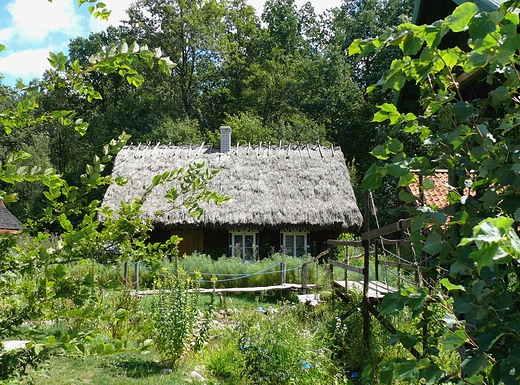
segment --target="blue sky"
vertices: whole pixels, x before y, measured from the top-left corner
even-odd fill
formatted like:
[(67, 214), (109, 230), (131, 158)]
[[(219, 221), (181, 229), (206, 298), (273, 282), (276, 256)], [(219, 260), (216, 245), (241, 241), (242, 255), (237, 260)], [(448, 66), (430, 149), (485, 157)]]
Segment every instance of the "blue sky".
[[(118, 25), (121, 20), (126, 18), (125, 11), (134, 0), (105, 0), (104, 2), (112, 12), (109, 22), (94, 19), (88, 14), (87, 3), (78, 8), (76, 0), (53, 0), (51, 4), (48, 0), (0, 0), (0, 43), (7, 48), (0, 53), (0, 73), (4, 75), (3, 83), (7, 85), (15, 85), (16, 79), (21, 78), (25, 82), (40, 77), (49, 65), (47, 59), (50, 52), (67, 52), (67, 45), (70, 40), (79, 36), (86, 37), (92, 32), (96, 32), (106, 29), (108, 25)], [(329, 8), (339, 6), (342, 0), (312, 0), (316, 12), (320, 13)], [(250, 4), (254, 6), (259, 15), (263, 8), (264, 0), (249, 0)], [(301, 6), (306, 0), (296, 0), (296, 5)]]

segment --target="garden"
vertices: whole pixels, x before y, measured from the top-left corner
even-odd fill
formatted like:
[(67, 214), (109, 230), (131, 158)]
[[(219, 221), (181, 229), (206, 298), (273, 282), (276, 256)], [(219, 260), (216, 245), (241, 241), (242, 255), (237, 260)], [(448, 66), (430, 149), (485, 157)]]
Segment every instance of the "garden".
[[(251, 293), (201, 294), (200, 285), (216, 287), (226, 272), (241, 272), (241, 286), (255, 286), (258, 281), (276, 284), (279, 279), (279, 265), (282, 260), (287, 264), (287, 282), (301, 283), (301, 265), (310, 261), (310, 256), (299, 258), (277, 255), (260, 262), (244, 263), (239, 259), (223, 257), (218, 260), (199, 254), (188, 257), (161, 261), (153, 277), (149, 268), (141, 266), (140, 289), (153, 289), (155, 294), (138, 296), (131, 285), (125, 289), (124, 262), (111, 267), (90, 261), (75, 263), (66, 270), (57, 268), (45, 274), (67, 275), (65, 281), (47, 290), (56, 291), (52, 301), (38, 304), (38, 316), (11, 329), (4, 339), (31, 341), (23, 349), (3, 351), (1, 365), (3, 380), (10, 383), (37, 384), (51, 383), (134, 384), (338, 384), (373, 383), (371, 367), (377, 368), (382, 362), (405, 353), (399, 345), (385, 346), (391, 335), (375, 322), (372, 331), (373, 344), (367, 352), (362, 340), (361, 294), (352, 293), (352, 301), (346, 304), (334, 296), (327, 264), (311, 264), (308, 281), (317, 285), (312, 291), (320, 296), (320, 302), (314, 306), (297, 301), (298, 291), (280, 291)], [(76, 284), (83, 288), (77, 295), (60, 297), (59, 292), (71, 289)], [(26, 286), (45, 279), (44, 275), (29, 279), (19, 276), (21, 286)], [(203, 271), (212, 273), (212, 278), (203, 280)]]

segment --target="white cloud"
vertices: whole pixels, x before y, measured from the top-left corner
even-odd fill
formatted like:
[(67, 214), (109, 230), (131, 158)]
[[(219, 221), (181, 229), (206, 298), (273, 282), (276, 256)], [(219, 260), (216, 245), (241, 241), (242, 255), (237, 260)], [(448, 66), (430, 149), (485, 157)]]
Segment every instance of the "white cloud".
[(41, 77), (44, 71), (50, 67), (50, 65), (47, 59), (49, 56), (49, 52), (53, 50), (50, 48), (40, 48), (42, 49), (26, 50), (14, 53), (13, 53), (5, 57), (0, 58), (0, 73), (7, 75), (11, 78), (21, 78), (26, 81), (30, 79)]
[(44, 41), (50, 34), (58, 32), (70, 37), (76, 36), (81, 34), (82, 17), (78, 13), (77, 7), (72, 0), (55, 0), (52, 2), (40, 0), (15, 0), (7, 4), (6, 8), (12, 19), (11, 24), (7, 27), (0, 31), (0, 35), (5, 43), (14, 42), (26, 45), (36, 45)]
[(98, 32), (106, 29), (109, 25), (115, 26), (120, 25), (122, 20), (126, 20), (127, 18), (126, 11), (135, 0), (109, 0), (104, 2), (107, 6), (107, 9), (111, 11), (111, 14), (109, 18), (108, 22), (103, 20), (93, 18), (93, 16), (89, 22), (91, 32)]

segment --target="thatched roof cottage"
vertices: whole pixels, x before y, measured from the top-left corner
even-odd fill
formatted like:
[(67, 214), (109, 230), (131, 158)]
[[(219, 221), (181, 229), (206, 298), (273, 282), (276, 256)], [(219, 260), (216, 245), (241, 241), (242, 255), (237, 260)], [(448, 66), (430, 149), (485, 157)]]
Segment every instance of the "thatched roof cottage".
[[(130, 181), (124, 186), (111, 185), (106, 193), (103, 204), (116, 208), (121, 200), (127, 201), (138, 197), (151, 183), (153, 177), (166, 171), (187, 166), (190, 162), (204, 163), (206, 167), (221, 170), (210, 182), (207, 189), (228, 195), (232, 198), (220, 205), (203, 205), (205, 212), (198, 221), (183, 208), (172, 209), (172, 204), (163, 197), (168, 186), (157, 186), (143, 205), (143, 215), (153, 220), (155, 227), (153, 239), (167, 239), (172, 233), (183, 237), (180, 249), (181, 254), (197, 251), (219, 255), (225, 254), (249, 259), (282, 250), (291, 255), (299, 255), (323, 248), (327, 238), (335, 238), (338, 233), (355, 229), (361, 225), (362, 217), (356, 203), (344, 157), (339, 148), (316, 146), (231, 146), (231, 128), (221, 126), (221, 143), (219, 149), (205, 146), (193, 147), (165, 146), (125, 146), (116, 157), (113, 172), (113, 177), (124, 176)], [(155, 216), (160, 211), (162, 216)]]

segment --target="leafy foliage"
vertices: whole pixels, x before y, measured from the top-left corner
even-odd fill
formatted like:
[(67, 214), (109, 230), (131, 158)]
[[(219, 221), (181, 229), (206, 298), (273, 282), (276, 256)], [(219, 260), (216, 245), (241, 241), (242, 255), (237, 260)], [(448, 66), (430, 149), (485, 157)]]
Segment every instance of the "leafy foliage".
[(292, 318), (298, 316), (298, 309), (286, 306), (285, 308), (264, 310), (255, 314), (245, 315), (238, 326), (239, 338), (238, 344), (243, 364), (243, 376), (249, 383), (262, 384), (312, 384), (318, 381), (326, 383), (349, 383), (338, 381), (335, 368), (330, 359), (330, 351), (323, 344), (325, 336), (317, 330), (309, 331), (301, 330), (297, 321)]
[(162, 270), (156, 281), (156, 289), (160, 292), (152, 298), (152, 327), (155, 346), (164, 358), (168, 360), (172, 366), (186, 353), (192, 343), (194, 344), (200, 336), (199, 331), (201, 320), (201, 314), (199, 308), (199, 295), (197, 277), (193, 279), (179, 266), (178, 257), (174, 257), (174, 262), (171, 268)]
[[(384, 89), (402, 90), (406, 82), (416, 84), (420, 91), (419, 107), (416, 112), (402, 112), (393, 104), (382, 104), (374, 117), (375, 122), (389, 122), (395, 132), (417, 137), (430, 149), (431, 157), (406, 153), (402, 142), (394, 136), (371, 152), (382, 162), (372, 166), (366, 174), (363, 184), (366, 189), (378, 189), (387, 175), (398, 179), (398, 186), (406, 187), (416, 179), (411, 171), (416, 168), (426, 181), (421, 188), (427, 189), (432, 187), (428, 177), (438, 168), (448, 168), (451, 172), (449, 200), (452, 211), (439, 213), (438, 208), (408, 205), (404, 208), (413, 216), (414, 248), (438, 255), (438, 263), (449, 269), (449, 277), (440, 282), (452, 295), (454, 313), (443, 318), (445, 332), (441, 337), (443, 349), (448, 350), (466, 347), (462, 365), (465, 383), (517, 383), (519, 358), (514, 348), (520, 341), (520, 330), (517, 323), (520, 300), (518, 293), (520, 244), (518, 240), (519, 164), (519, 139), (517, 134), (518, 104), (516, 97), (520, 83), (517, 70), (519, 45), (517, 2), (509, 1), (493, 12), (480, 12), (475, 4), (468, 2), (457, 7), (452, 15), (431, 25), (418, 26), (405, 23), (375, 39), (355, 41), (349, 48), (350, 53), (364, 56), (386, 47), (398, 47), (404, 55), (402, 59), (395, 60), (378, 85)], [(425, 376), (427, 383), (436, 383), (443, 375), (435, 363), (435, 355), (422, 360), (392, 361), (381, 373), (382, 382), (389, 384), (396, 378), (410, 382)], [(424, 297), (420, 292), (402, 293), (386, 300), (385, 311), (392, 312), (399, 308), (398, 301), (411, 301), (412, 295)], [(467, 45), (466, 49), (445, 44), (451, 33), (461, 33)], [(434, 314), (425, 312), (428, 322), (435, 322)], [(432, 231), (419, 234), (419, 230), (428, 228)]]

